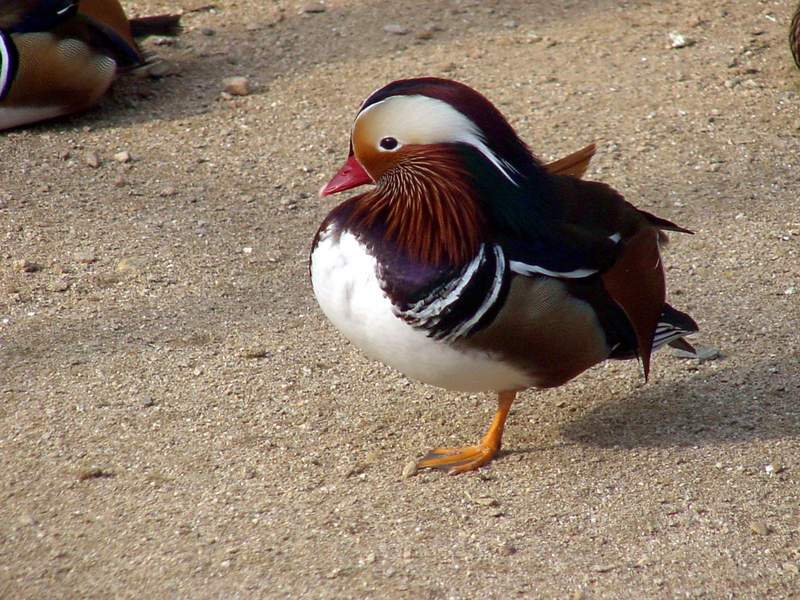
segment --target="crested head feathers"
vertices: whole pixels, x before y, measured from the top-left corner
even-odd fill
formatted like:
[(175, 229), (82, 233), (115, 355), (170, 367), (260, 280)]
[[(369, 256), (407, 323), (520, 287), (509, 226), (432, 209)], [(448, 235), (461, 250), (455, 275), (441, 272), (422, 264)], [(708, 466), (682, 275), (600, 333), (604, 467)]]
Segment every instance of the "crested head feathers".
[(419, 125), (439, 121), (429, 135), (432, 139), (437, 133), (440, 141), (463, 142), (475, 146), (512, 182), (518, 183), (520, 178), (532, 178), (541, 173), (541, 163), (519, 137), (500, 111), (484, 96), (463, 83), (434, 77), (424, 77), (395, 81), (375, 91), (363, 102), (356, 120), (377, 104), (393, 99), (397, 118), (407, 125), (412, 125), (419, 120), (425, 121)]

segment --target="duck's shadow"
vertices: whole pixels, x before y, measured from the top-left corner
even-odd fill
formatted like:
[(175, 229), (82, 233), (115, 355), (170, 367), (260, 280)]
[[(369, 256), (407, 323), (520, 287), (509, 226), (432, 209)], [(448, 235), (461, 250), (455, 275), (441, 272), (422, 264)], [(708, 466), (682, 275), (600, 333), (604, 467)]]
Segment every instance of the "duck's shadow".
[(561, 427), (561, 435), (568, 441), (602, 448), (673, 447), (725, 444), (761, 439), (793, 438), (800, 436), (800, 357), (791, 357), (759, 362), (746, 369), (731, 367), (722, 368), (709, 375), (701, 373), (682, 382), (669, 385), (650, 385), (624, 399), (603, 402)]

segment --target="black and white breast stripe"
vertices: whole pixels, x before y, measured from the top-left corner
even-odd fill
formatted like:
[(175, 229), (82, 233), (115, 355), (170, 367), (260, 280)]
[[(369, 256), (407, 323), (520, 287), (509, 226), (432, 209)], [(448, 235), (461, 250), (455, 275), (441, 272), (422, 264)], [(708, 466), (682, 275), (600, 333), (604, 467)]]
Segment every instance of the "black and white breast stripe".
[(19, 62), (17, 49), (11, 37), (7, 32), (0, 30), (0, 102), (8, 95), (17, 72)]
[(670, 342), (683, 337), (692, 333), (697, 330), (688, 330), (678, 327), (672, 323), (660, 321), (656, 328), (653, 340), (652, 349), (655, 350)]
[(431, 337), (445, 341), (451, 341), (468, 336), (489, 323), (496, 315), (507, 293), (510, 280), (506, 258), (502, 248), (498, 245), (490, 245), (482, 244), (475, 258), (463, 268), (458, 275), (435, 287), (418, 300), (402, 306), (396, 306), (396, 314), (413, 326), (426, 330)]

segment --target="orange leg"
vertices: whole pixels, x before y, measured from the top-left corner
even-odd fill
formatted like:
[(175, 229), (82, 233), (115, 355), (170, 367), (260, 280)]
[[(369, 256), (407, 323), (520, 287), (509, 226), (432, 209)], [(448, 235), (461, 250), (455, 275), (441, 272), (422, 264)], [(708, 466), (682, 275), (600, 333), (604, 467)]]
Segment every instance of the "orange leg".
[(453, 475), (475, 470), (491, 461), (500, 450), (505, 422), (517, 392), (499, 392), (498, 397), (498, 407), (492, 422), (487, 432), (478, 444), (474, 446), (447, 448), (435, 448), (431, 450), (421, 459), (417, 463), (418, 468), (432, 468), (444, 470)]

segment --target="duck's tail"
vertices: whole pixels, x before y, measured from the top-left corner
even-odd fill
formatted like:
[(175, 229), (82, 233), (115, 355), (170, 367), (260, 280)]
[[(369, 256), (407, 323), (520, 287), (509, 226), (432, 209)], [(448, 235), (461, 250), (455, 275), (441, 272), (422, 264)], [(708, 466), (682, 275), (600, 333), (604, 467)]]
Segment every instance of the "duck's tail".
[(664, 309), (660, 317), (655, 331), (652, 348), (654, 351), (666, 344), (692, 353), (696, 353), (694, 347), (683, 338), (696, 332), (700, 329), (697, 324), (689, 315), (678, 310), (666, 303)]

